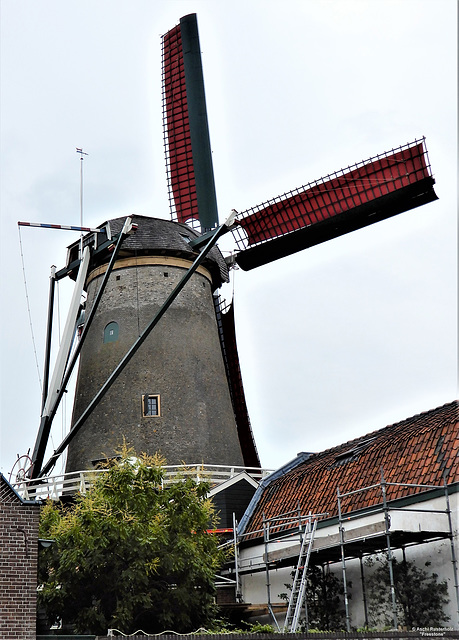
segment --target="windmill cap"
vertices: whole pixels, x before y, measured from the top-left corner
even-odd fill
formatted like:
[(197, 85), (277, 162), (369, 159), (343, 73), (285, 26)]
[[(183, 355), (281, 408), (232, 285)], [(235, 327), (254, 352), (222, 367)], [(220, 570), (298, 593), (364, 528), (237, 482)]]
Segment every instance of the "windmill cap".
[[(192, 261), (196, 258), (197, 254), (190, 245), (190, 241), (202, 235), (185, 224), (162, 219), (139, 215), (131, 215), (132, 223), (137, 226), (136, 232), (130, 235), (124, 239), (119, 255), (125, 257), (131, 255), (157, 255), (178, 257)], [(220, 250), (215, 246), (210, 251), (203, 264), (211, 274), (214, 289), (229, 281), (228, 268)], [(117, 218), (111, 219), (102, 223), (99, 228), (106, 227), (112, 238), (121, 232), (127, 216)], [(90, 269), (94, 268), (109, 261), (111, 255), (105, 251), (92, 257)], [(69, 246), (69, 255), (74, 255), (75, 251), (78, 251), (79, 241)]]

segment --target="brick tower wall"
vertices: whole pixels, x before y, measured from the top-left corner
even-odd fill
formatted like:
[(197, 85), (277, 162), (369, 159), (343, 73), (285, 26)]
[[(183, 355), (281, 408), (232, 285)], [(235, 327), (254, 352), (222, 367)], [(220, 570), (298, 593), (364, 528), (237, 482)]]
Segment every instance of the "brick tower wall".
[(38, 552), (38, 532), (40, 508), (39, 503), (30, 503), (22, 501), (1, 474), (0, 477), (0, 585), (0, 639), (30, 640), (36, 638), (37, 574)]

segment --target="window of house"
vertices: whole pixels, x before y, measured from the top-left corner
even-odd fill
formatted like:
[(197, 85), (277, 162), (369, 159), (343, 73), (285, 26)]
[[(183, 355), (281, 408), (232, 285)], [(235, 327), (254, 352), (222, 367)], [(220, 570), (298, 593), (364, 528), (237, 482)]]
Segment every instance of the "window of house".
[(117, 323), (115, 322), (109, 322), (111, 323), (107, 324), (104, 330), (104, 337), (103, 341), (104, 343), (117, 341), (118, 340), (119, 332), (119, 328)]
[(160, 395), (147, 394), (142, 396), (142, 413), (143, 417), (151, 417), (160, 416)]

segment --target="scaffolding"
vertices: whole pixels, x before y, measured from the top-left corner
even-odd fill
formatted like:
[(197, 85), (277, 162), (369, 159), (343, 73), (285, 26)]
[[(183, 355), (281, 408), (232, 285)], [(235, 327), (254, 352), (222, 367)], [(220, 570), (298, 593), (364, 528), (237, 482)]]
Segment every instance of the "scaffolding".
[[(304, 600), (304, 584), (301, 586), (302, 578), (306, 576), (306, 571), (309, 561), (318, 520), (327, 516), (329, 514), (302, 514), (300, 504), (298, 508), (290, 512), (268, 518), (263, 514), (262, 528), (247, 535), (262, 533), (264, 550), (262, 562), (266, 576), (267, 608), (270, 616), (279, 633), (281, 628), (274, 612), (271, 599), (270, 564), (269, 558), (271, 553), (270, 545), (292, 540), (292, 536), (298, 537), (301, 549), (298, 555), (297, 569), (295, 578), (298, 582), (298, 591), (294, 597), (295, 589), (294, 587), (289, 608), (293, 610), (292, 617), (298, 624), (299, 612)], [(240, 567), (238, 550), (240, 544), (247, 536), (237, 534), (237, 523), (234, 518), (234, 550), (235, 566), (234, 571), (236, 578), (236, 600), (240, 601), (242, 597), (240, 585), (240, 575), (244, 572)]]
[[(351, 630), (349, 608), (349, 601), (347, 595), (346, 564), (346, 544), (344, 534), (344, 520), (349, 521), (360, 516), (356, 514), (343, 514), (342, 507), (342, 502), (344, 498), (374, 489), (380, 489), (382, 500), (382, 509), (384, 516), (384, 534), (386, 541), (386, 551), (388, 563), (391, 597), (393, 629), (398, 629), (398, 621), (393, 563), (394, 562), (393, 549), (397, 548), (392, 543), (392, 533), (390, 529), (390, 511), (417, 513), (442, 514), (446, 516), (448, 525), (447, 536), (450, 540), (451, 558), (454, 580), (454, 586), (457, 609), (457, 621), (459, 625), (459, 588), (457, 564), (453, 535), (453, 531), (448, 486), (445, 478), (443, 485), (435, 485), (386, 482), (383, 470), (381, 470), (381, 483), (341, 494), (337, 487), (337, 496), (341, 557), (344, 591), (344, 598), (346, 618), (346, 628), (348, 632)], [(391, 506), (387, 499), (387, 488), (391, 486), (410, 489), (433, 490), (443, 490), (445, 498), (445, 509), (425, 509)], [(368, 626), (368, 614), (362, 560), (363, 554), (359, 555), (361, 571), (363, 600), (366, 626)], [(407, 542), (397, 546), (403, 549), (410, 544), (420, 544), (425, 541)]]
[[(277, 629), (281, 628), (275, 616), (271, 599), (270, 569), (300, 566), (303, 537), (314, 521), (317, 528), (338, 526), (338, 533), (321, 538), (316, 535), (311, 544), (309, 561), (311, 565), (340, 564), (343, 578), (344, 600), (347, 632), (351, 632), (351, 624), (347, 578), (347, 564), (350, 559), (359, 559), (365, 624), (369, 626), (368, 607), (363, 566), (363, 557), (385, 552), (388, 562), (392, 622), (395, 630), (398, 626), (393, 565), (395, 548), (404, 551), (406, 547), (449, 539), (454, 589), (457, 611), (457, 623), (459, 627), (459, 580), (448, 486), (445, 477), (443, 485), (436, 485), (386, 482), (381, 469), (381, 480), (376, 484), (345, 492), (336, 489), (338, 518), (323, 514), (302, 513), (299, 503), (297, 510), (271, 517), (263, 516), (263, 524), (261, 529), (243, 534), (238, 534), (236, 521), (234, 540), (235, 555), (234, 570), (236, 575), (238, 601), (242, 600), (241, 575), (265, 571), (266, 577), (267, 609)], [(440, 530), (429, 530), (391, 529), (391, 512), (408, 512), (412, 514), (438, 514), (446, 519)], [(346, 511), (346, 498), (364, 493), (374, 492), (372, 506), (354, 511)], [(255, 550), (252, 558), (246, 558), (244, 567), (240, 559), (240, 545), (246, 541), (260, 540), (254, 549), (262, 544), (264, 553)], [(445, 508), (421, 508), (412, 503), (413, 497), (417, 503), (430, 497), (438, 497), (444, 494)], [(371, 517), (382, 516), (378, 522), (354, 528), (345, 529), (351, 522)], [(388, 500), (387, 493), (389, 486), (405, 490), (402, 498)], [(306, 598), (304, 598), (306, 621), (308, 627)], [(279, 543), (287, 543), (279, 550)], [(411, 504), (405, 504), (407, 499), (411, 499)], [(438, 492), (434, 496), (426, 492)]]

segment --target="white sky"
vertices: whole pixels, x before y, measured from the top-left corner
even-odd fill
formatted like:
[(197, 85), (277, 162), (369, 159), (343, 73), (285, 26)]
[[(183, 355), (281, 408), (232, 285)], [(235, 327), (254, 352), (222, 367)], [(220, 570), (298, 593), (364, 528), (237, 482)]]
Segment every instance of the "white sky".
[[(196, 11), (198, 17), (220, 217), (224, 218), (232, 208), (242, 210), (334, 171), (425, 135), (440, 201), (247, 273), (237, 270), (234, 282), (239, 351), (251, 420), (263, 466), (275, 469), (302, 451), (319, 451), (455, 399), (456, 395), (456, 330), (457, 21), (455, 0), (237, 0), (216, 3), (210, 0), (40, 0), (1, 0), (1, 413), (0, 470), (7, 476), (17, 456), (33, 448), (39, 421), (41, 395), (30, 332), (21, 262), (17, 220), (79, 225), (79, 160), (74, 148), (81, 147), (89, 154), (84, 164), (84, 225), (94, 226), (109, 218), (135, 213), (168, 218), (168, 206), (161, 123), (161, 35), (178, 23), (181, 16)], [(50, 265), (64, 266), (66, 246), (78, 237), (69, 232), (22, 228), (21, 235), (32, 319), (41, 376), (43, 360)], [(60, 442), (62, 425), (58, 417), (53, 432), (54, 447)], [(68, 295), (68, 282), (60, 287), (62, 306)]]

